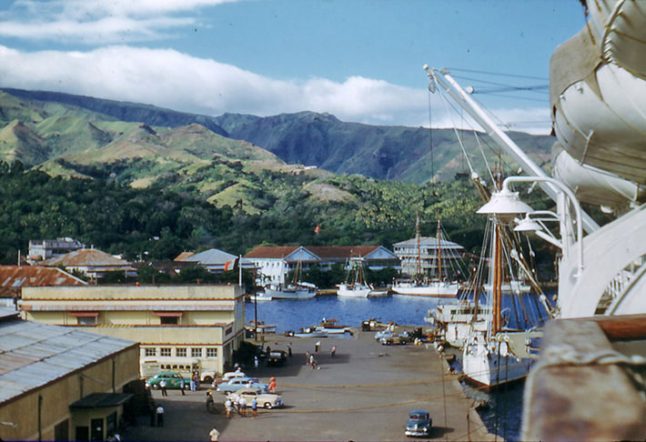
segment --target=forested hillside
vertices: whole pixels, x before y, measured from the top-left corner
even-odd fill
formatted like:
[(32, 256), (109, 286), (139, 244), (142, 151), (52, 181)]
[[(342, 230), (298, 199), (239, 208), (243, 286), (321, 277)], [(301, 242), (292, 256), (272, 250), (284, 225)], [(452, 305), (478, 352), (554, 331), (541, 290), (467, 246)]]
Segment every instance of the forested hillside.
[[(474, 213), (479, 203), (467, 180), (421, 186), (396, 182), (377, 181), (359, 176), (331, 177), (313, 180), (307, 176), (266, 172), (252, 176), (252, 183), (256, 191), (252, 205), (263, 209), (251, 214), (236, 203), (218, 208), (188, 191), (172, 190), (172, 179), (159, 181), (156, 185), (145, 189), (134, 189), (109, 177), (98, 177), (92, 180), (72, 178), (51, 177), (41, 171), (27, 171), (19, 164), (0, 163), (0, 247), (3, 263), (16, 262), (18, 247), (25, 253), (28, 240), (69, 236), (113, 253), (124, 253), (132, 259), (147, 250), (153, 258), (171, 258), (182, 251), (218, 247), (233, 253), (244, 253), (255, 245), (263, 243), (286, 244), (390, 244), (413, 236), (415, 212), (421, 210), (425, 234), (433, 235), (436, 216), (441, 217), (452, 238), (474, 251), (480, 246), (483, 218)], [(315, 225), (321, 226), (319, 235), (313, 232)]]

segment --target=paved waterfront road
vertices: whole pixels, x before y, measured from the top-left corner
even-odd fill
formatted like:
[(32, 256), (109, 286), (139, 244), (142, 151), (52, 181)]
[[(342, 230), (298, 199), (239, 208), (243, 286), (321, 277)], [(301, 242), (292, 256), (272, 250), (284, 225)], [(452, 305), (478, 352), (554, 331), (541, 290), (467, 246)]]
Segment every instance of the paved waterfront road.
[[(224, 396), (214, 392), (221, 413), (208, 415), (204, 407), (205, 390), (181, 396), (180, 391), (170, 391), (168, 397), (162, 400), (157, 391), (153, 393), (157, 402), (163, 405), (166, 411), (164, 428), (152, 428), (146, 419), (124, 435), (126, 440), (208, 440), (208, 432), (214, 427), (221, 431), (220, 441), (251, 440), (321, 441), (396, 441), (405, 439), (403, 431), (408, 411), (413, 408), (427, 408), (435, 422), (431, 439), (468, 440), (469, 427), (472, 431), (471, 440), (482, 440), (488, 438), (477, 415), (470, 411), (470, 401), (464, 397), (453, 376), (446, 372), (444, 365), (435, 352), (424, 347), (404, 346), (382, 346), (374, 341), (373, 334), (361, 332), (352, 339), (321, 339), (322, 347), (317, 359), (320, 364), (320, 370), (313, 370), (305, 364), (305, 351), (313, 352), (315, 339), (288, 338), (281, 336), (271, 337), (267, 343), (273, 348), (286, 349), (287, 342), (292, 342), (294, 354), (286, 366), (277, 368), (246, 369), (245, 371), (266, 381), (271, 376), (276, 376), (279, 391), (287, 405), (284, 409), (260, 410), (257, 418), (235, 416), (228, 421), (221, 411)], [(337, 356), (332, 360), (329, 352), (332, 345), (337, 345)]]

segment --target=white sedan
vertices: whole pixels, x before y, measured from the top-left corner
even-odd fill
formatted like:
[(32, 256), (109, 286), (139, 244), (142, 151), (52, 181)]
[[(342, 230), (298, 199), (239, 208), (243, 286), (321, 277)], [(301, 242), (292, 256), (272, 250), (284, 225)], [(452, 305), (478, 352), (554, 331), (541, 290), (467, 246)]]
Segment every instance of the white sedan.
[(233, 393), (231, 393), (227, 396), (232, 402), (236, 399), (244, 398), (248, 406), (250, 406), (252, 400), (255, 398), (259, 407), (267, 409), (284, 407), (284, 403), (281, 396), (279, 395), (268, 393), (263, 393), (260, 389), (252, 388), (242, 388)]

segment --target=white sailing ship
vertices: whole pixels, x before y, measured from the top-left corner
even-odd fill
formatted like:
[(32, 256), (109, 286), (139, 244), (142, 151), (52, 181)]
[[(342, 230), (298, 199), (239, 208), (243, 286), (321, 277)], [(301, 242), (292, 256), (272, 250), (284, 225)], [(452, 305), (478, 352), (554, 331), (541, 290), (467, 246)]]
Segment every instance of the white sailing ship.
[(365, 280), (363, 266), (363, 262), (361, 258), (352, 258), (350, 261), (350, 268), (346, 282), (339, 284), (337, 291), (337, 296), (348, 298), (367, 298), (373, 289)]
[(291, 283), (285, 285), (281, 284), (277, 286), (270, 286), (266, 287), (264, 292), (266, 296), (272, 299), (310, 299), (316, 296), (317, 291), (317, 287), (313, 284), (301, 281), (302, 265), (300, 261), (295, 266), (293, 278)]
[(449, 281), (445, 270), (449, 263), (457, 260), (461, 261), (460, 257), (454, 256), (446, 257), (447, 253), (443, 253), (443, 242), (441, 224), (439, 219), (437, 223), (437, 230), (436, 239), (437, 243), (435, 265), (436, 273), (434, 277), (421, 277), (422, 273), (421, 264), (421, 247), (420, 220), (418, 215), (416, 221), (416, 238), (417, 264), (416, 279), (410, 280), (399, 280), (394, 283), (392, 289), (396, 294), (405, 295), (434, 297), (445, 298), (456, 298), (461, 284), (457, 281)]

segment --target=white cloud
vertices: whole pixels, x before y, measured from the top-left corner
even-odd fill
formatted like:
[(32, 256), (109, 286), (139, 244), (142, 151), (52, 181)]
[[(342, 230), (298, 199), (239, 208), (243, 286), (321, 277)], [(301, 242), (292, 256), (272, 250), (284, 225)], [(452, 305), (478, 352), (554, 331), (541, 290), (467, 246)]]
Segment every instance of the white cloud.
[(178, 27), (196, 23), (197, 19), (189, 15), (182, 15), (200, 8), (238, 1), (238, 0), (55, 0), (46, 2), (30, 0), (23, 0), (15, 3), (0, 21), (0, 37), (94, 44), (107, 44), (130, 41), (145, 41), (162, 39), (168, 31)]
[[(156, 105), (181, 111), (213, 115), (218, 115), (226, 112), (245, 113), (263, 116), (302, 111), (329, 112), (342, 120), (387, 125), (428, 126), (428, 103), (425, 89), (416, 89), (399, 86), (380, 80), (352, 76), (342, 83), (320, 78), (298, 81), (285, 81), (270, 78), (210, 59), (197, 58), (171, 49), (151, 49), (122, 46), (113, 46), (84, 52), (72, 51), (66, 52), (56, 51), (22, 52), (0, 45), (0, 86), (37, 90), (47, 90)], [(529, 119), (527, 110), (496, 110), (501, 119), (536, 120), (548, 111), (544, 109), (531, 110)], [(433, 110), (433, 127), (461, 125), (461, 120), (449, 119), (447, 111), (439, 106)]]

